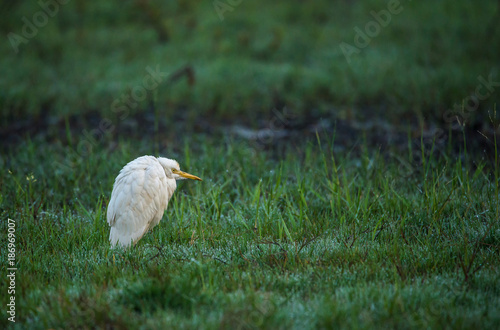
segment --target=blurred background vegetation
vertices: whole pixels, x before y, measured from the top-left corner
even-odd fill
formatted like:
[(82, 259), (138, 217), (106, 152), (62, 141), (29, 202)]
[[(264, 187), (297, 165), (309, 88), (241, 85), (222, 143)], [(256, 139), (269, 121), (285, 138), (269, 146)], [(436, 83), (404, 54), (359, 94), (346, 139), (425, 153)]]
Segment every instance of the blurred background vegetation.
[[(394, 125), (407, 125), (409, 121), (445, 125), (443, 114), (474, 93), (480, 76), (498, 83), (500, 60), (499, 1), (400, 1), (401, 12), (392, 16), (390, 23), (371, 39), (370, 43), (347, 61), (340, 47), (342, 42), (353, 45), (357, 27), (364, 31), (366, 24), (375, 19), (370, 12), (387, 9), (389, 1), (374, 0), (370, 1), (343, 0), (335, 1), (196, 1), (192, 0), (164, 1), (133, 0), (100, 2), (43, 0), (37, 1), (2, 1), (0, 28), (5, 38), (0, 47), (2, 73), (0, 77), (0, 106), (3, 132), (18, 133), (37, 129), (35, 123), (49, 129), (66, 118), (92, 115), (120, 122), (120, 114), (112, 109), (113, 102), (142, 84), (149, 67), (168, 73), (172, 79), (167, 79), (130, 110), (130, 115), (145, 116), (152, 114), (162, 119), (166, 129), (173, 128), (175, 123), (186, 122), (188, 127), (195, 127), (204, 121), (214, 124), (238, 121), (254, 127), (274, 109), (288, 108), (303, 119), (324, 116), (352, 120), (380, 118)], [(467, 120), (476, 124), (487, 120), (500, 96), (497, 85), (489, 96)], [(42, 3), (49, 4), (49, 10), (56, 13), (37, 29), (35, 35), (16, 45), (12, 33), (22, 37), (26, 21), (43, 23), (41, 11), (47, 12)], [(13, 125), (19, 130), (5, 130)]]

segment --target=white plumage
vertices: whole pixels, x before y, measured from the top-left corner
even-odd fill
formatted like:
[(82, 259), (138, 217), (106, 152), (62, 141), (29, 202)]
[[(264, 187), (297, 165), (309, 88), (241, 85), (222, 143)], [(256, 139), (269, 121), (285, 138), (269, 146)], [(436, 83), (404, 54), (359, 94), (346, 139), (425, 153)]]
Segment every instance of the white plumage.
[(107, 211), (107, 221), (111, 228), (109, 239), (112, 247), (119, 245), (127, 247), (141, 239), (144, 234), (159, 223), (177, 186), (176, 180), (188, 178), (197, 180), (201, 179), (188, 173), (182, 172), (177, 161), (163, 157), (143, 156), (128, 163), (120, 172), (115, 181)]

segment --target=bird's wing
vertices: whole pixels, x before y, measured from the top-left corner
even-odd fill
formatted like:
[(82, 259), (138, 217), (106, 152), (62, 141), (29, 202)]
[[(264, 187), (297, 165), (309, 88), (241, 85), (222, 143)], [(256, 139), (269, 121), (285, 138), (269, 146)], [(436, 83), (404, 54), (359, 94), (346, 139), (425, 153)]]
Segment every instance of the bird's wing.
[(167, 178), (163, 169), (154, 157), (149, 157), (140, 161), (135, 161), (128, 164), (123, 168), (116, 180), (113, 189), (111, 199), (108, 206), (107, 217), (108, 222), (111, 227), (110, 240), (112, 246), (119, 244), (123, 246), (128, 246), (132, 243), (140, 239), (147, 231), (152, 223), (155, 225), (160, 221), (166, 208), (168, 200), (170, 196), (167, 196), (168, 190)]

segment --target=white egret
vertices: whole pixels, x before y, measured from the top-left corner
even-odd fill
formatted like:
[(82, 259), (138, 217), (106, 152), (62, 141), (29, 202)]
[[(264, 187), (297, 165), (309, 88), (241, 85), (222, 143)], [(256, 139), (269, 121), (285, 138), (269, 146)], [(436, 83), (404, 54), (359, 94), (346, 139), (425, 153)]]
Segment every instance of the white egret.
[(177, 161), (163, 157), (143, 156), (128, 163), (120, 172), (115, 181), (107, 211), (107, 222), (111, 228), (109, 239), (112, 247), (119, 245), (127, 247), (138, 242), (147, 231), (159, 223), (177, 186), (175, 180), (186, 179), (202, 180), (198, 177), (182, 171)]

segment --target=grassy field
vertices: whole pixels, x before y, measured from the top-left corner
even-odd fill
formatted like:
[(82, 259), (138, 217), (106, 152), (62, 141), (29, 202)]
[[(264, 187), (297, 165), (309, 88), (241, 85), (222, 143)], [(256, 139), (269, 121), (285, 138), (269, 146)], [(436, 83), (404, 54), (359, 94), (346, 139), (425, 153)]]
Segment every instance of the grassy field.
[[(351, 56), (345, 56), (340, 44), (356, 45), (357, 32), (376, 20), (371, 12), (389, 10), (388, 1), (244, 1), (219, 14), (211, 1), (182, 0), (171, 2), (128, 0), (119, 3), (70, 1), (16, 49), (8, 33), (23, 35), (23, 25), (42, 10), (38, 2), (6, 1), (0, 5), (0, 29), (7, 38), (0, 45), (0, 169), (0, 256), (3, 277), (16, 267), (14, 283), (7, 276), (0, 282), (1, 328), (26, 329), (121, 328), (238, 329), (418, 328), (498, 329), (500, 322), (500, 156), (499, 70), (500, 38), (498, 1), (402, 1), (392, 19)], [(178, 159), (182, 169), (202, 178), (203, 182), (181, 182), (161, 223), (130, 250), (110, 249), (106, 210), (114, 180), (125, 163), (146, 154)], [(16, 324), (8, 321), (7, 304), (15, 296)]]
[[(308, 142), (298, 147), (288, 147), (285, 159), (275, 160), (268, 152), (248, 147), (248, 143), (206, 137), (187, 139), (180, 146), (160, 152), (180, 160), (182, 168), (203, 178), (204, 182), (182, 182), (162, 222), (131, 250), (110, 250), (105, 212), (115, 175), (123, 165), (135, 156), (154, 152), (149, 144), (121, 141), (119, 150), (111, 151), (100, 148), (74, 168), (54, 166), (55, 156), (64, 152), (57, 147), (29, 140), (19, 147), (25, 151), (1, 166), (9, 172), (2, 175), (2, 232), (7, 233), (7, 217), (15, 220), (17, 276), (16, 280), (17, 326), (35, 328), (125, 327), (170, 328), (338, 328), (496, 328), (500, 321), (500, 227), (499, 168), (479, 163), (474, 171), (455, 158), (426, 159), (413, 171), (402, 170), (400, 159), (384, 157), (375, 151), (366, 149), (357, 157), (333, 154), (331, 144), (324, 142)], [(6, 260), (6, 240), (2, 240), (2, 261)], [(7, 282), (1, 281), (2, 297), (7, 290)], [(2, 327), (8, 323), (4, 314)], [(412, 164), (410, 153), (406, 164)]]

